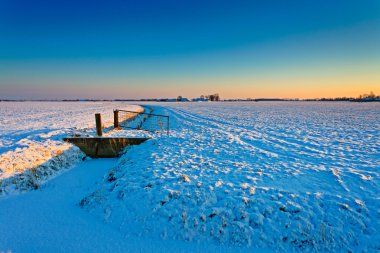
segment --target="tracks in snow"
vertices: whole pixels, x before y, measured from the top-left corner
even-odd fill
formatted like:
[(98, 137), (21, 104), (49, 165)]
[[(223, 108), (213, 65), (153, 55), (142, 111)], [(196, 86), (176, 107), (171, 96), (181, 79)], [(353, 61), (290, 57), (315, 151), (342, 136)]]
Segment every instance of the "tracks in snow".
[[(346, 191), (353, 193), (363, 194), (364, 189), (356, 187), (356, 180), (364, 180), (372, 189), (375, 185), (368, 181), (375, 177), (379, 177), (378, 172), (365, 170), (366, 166), (374, 166), (363, 158), (359, 157), (353, 157), (349, 152), (343, 152), (340, 148), (339, 143), (331, 147), (327, 141), (332, 141), (319, 133), (313, 132), (313, 129), (302, 129), (306, 132), (309, 131), (307, 135), (303, 136), (297, 133), (291, 134), (287, 134), (288, 130), (281, 132), (271, 126), (260, 129), (260, 124), (255, 125), (255, 122), (245, 122), (244, 126), (240, 125), (240, 121), (235, 122), (218, 120), (195, 114), (179, 108), (164, 107), (178, 123), (178, 131), (187, 131), (191, 128), (193, 132), (198, 131), (207, 132), (209, 138), (221, 138), (229, 145), (241, 145), (242, 149), (249, 150), (249, 154), (256, 157), (257, 163), (274, 177), (276, 174), (270, 172), (280, 171), (284, 171), (287, 176), (281, 175), (282, 180), (292, 176), (303, 174), (323, 183), (331, 186), (337, 183)], [(327, 174), (330, 179), (324, 183), (325, 177), (317, 173)], [(232, 116), (228, 114), (227, 119)]]

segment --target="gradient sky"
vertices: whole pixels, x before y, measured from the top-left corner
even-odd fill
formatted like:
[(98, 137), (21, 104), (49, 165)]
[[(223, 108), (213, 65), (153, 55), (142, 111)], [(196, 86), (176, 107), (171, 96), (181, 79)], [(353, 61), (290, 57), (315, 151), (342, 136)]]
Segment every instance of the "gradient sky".
[(197, 97), (202, 94), (219, 93), (222, 98), (255, 98), (264, 97), (303, 98), (354, 96), (372, 91), (380, 95), (380, 0), (353, 1), (349, 0), (329, 1), (302, 0), (286, 1), (199, 1), (195, 0), (165, 1), (136, 0), (132, 1), (104, 1), (0, 0), (0, 99), (33, 98), (128, 98), (175, 97), (179, 95), (187, 97)]

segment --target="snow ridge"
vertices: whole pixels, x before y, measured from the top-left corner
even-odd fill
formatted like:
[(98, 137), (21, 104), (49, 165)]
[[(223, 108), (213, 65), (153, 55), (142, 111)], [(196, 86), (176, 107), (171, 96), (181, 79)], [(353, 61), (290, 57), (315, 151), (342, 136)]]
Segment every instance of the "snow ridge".
[(4, 171), (0, 178), (0, 195), (5, 194), (13, 194), (34, 189), (38, 189), (45, 181), (49, 180), (70, 168), (85, 158), (85, 154), (76, 147), (66, 143), (62, 144), (61, 142), (48, 141), (44, 143), (35, 143), (26, 148), (17, 150), (13, 152), (10, 151), (4, 155), (0, 157), (1, 171)]

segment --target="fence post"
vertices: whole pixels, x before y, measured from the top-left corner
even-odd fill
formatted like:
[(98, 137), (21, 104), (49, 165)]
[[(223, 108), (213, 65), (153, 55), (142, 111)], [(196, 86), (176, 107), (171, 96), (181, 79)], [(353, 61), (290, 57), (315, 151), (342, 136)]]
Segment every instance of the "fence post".
[(116, 128), (114, 129), (119, 128), (119, 112), (118, 110), (114, 110), (114, 128)]
[(97, 136), (102, 136), (102, 128), (101, 115), (100, 113), (96, 113), (95, 115), (96, 125), (96, 130)]
[(167, 135), (169, 135), (170, 123), (170, 119), (171, 118), (167, 117)]

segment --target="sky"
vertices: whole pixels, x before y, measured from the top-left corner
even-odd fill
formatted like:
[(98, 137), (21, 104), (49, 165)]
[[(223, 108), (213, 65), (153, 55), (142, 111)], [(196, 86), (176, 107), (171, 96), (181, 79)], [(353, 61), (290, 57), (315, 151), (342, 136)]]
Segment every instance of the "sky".
[(289, 98), (354, 97), (371, 91), (380, 95), (380, 0), (357, 1), (345, 0), (318, 1), (314, 0), (269, 1), (204, 1), (192, 0), (162, 1), (144, 0), (102, 1), (0, 0), (0, 99), (33, 99), (116, 98), (123, 99), (185, 97), (191, 98), (209, 94), (219, 93), (222, 98), (257, 98), (270, 97)]

